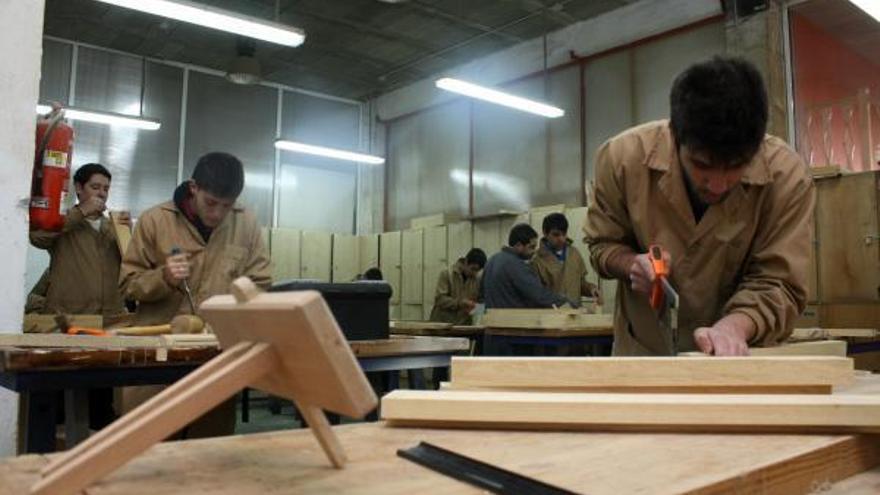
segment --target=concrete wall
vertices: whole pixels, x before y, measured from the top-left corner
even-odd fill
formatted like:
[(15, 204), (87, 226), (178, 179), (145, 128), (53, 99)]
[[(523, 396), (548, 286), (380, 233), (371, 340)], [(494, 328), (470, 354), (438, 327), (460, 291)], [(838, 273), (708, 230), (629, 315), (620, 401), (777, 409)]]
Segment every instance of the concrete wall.
[[(28, 220), (26, 208), (33, 160), (35, 112), (39, 86), (44, 0), (0, 0), (0, 46), (5, 47), (3, 57), (4, 63), (0, 65), (0, 165), (0, 233), (0, 253), (5, 267), (0, 282), (0, 332), (20, 332), (25, 295), (25, 280)], [(0, 388), (0, 456), (14, 455), (16, 450), (18, 395)]]

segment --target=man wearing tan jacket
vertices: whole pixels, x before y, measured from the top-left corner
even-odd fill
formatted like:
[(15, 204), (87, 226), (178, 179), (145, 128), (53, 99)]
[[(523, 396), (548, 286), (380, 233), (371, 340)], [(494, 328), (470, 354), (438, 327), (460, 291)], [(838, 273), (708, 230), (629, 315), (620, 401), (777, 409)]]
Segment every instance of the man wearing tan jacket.
[[(781, 140), (765, 134), (768, 113), (766, 92), (759, 72), (743, 59), (718, 57), (690, 67), (676, 78), (671, 91), (671, 120), (653, 122), (628, 130), (606, 142), (597, 152), (593, 200), (584, 226), (592, 263), (602, 277), (620, 279), (615, 316), (614, 355), (664, 355), (696, 349), (716, 355), (747, 355), (749, 345), (773, 345), (789, 336), (796, 317), (805, 307), (811, 220), (815, 200), (814, 187), (807, 169), (797, 154)], [(670, 265), (669, 280), (680, 296), (677, 347), (647, 300), (656, 276), (646, 252), (654, 244), (661, 246)]]
[(453, 267), (440, 273), (436, 287), (434, 304), (431, 314), (430, 321), (450, 323), (456, 325), (470, 325), (472, 321), (471, 313), (475, 308), (479, 294), (480, 272), (485, 266), (487, 258), (484, 252), (478, 248), (472, 248), (464, 258), (460, 258)]
[(540, 240), (538, 249), (532, 261), (532, 266), (544, 286), (556, 293), (561, 295), (573, 302), (580, 303), (582, 297), (599, 297), (597, 287), (586, 280), (587, 270), (586, 265), (579, 251), (572, 246), (572, 241), (567, 237), (568, 221), (563, 213), (552, 213), (543, 218), (542, 229), (544, 237)]
[[(192, 313), (184, 287), (185, 279), (197, 307), (211, 296), (228, 293), (231, 281), (241, 276), (249, 276), (259, 287), (266, 288), (271, 284), (269, 259), (255, 216), (235, 203), (244, 186), (243, 166), (237, 158), (225, 153), (213, 152), (200, 157), (190, 180), (183, 182), (175, 191), (172, 200), (153, 207), (142, 214), (138, 220), (131, 243), (123, 259), (120, 282), (126, 296), (137, 301), (136, 324), (141, 325), (168, 323), (175, 315)], [(228, 401), (189, 427), (188, 437), (215, 436), (234, 432), (234, 401)]]

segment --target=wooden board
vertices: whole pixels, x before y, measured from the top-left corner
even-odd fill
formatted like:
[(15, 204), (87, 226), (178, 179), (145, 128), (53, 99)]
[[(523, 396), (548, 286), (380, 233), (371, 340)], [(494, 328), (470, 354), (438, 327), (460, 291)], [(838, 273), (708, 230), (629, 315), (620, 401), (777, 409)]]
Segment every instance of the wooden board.
[[(476, 442), (472, 430), (386, 428), (379, 422), (334, 427), (351, 461), (344, 470), (331, 470), (315, 461), (316, 442), (306, 430), (291, 430), (182, 442), (161, 443), (101, 483), (100, 495), (126, 495), (181, 492), (229, 495), (276, 493), (283, 482), (292, 492), (308, 494), (356, 494), (377, 493), (396, 495), (439, 493), (454, 495), (478, 495), (486, 492), (398, 457), (396, 451), (426, 441), (465, 455), (572, 491), (594, 495), (645, 494), (719, 494), (724, 493), (778, 495), (813, 492), (820, 486), (824, 493), (842, 493), (827, 485), (875, 466), (880, 458), (880, 443), (868, 437), (816, 435), (624, 434), (565, 432), (483, 431)], [(51, 456), (29, 455), (0, 460), (0, 495), (25, 494)], [(852, 486), (849, 479), (839, 486)]]
[(405, 336), (393, 336), (388, 339), (383, 339), (359, 341), (351, 341), (350, 345), (353, 353), (359, 357), (372, 357), (421, 354), (441, 354), (463, 352), (469, 350), (469, 342), (467, 338), (449, 337), (427, 337)]
[[(461, 325), (442, 328), (407, 326), (398, 328), (392, 327), (390, 331), (393, 336), (427, 336), (450, 337), (472, 337), (477, 338), (482, 336), (485, 332), (485, 328), (478, 325)], [(406, 322), (409, 323), (433, 323), (431, 322)]]
[(0, 334), (0, 347), (68, 347), (102, 349), (111, 349), (140, 347), (151, 348), (159, 346), (161, 341), (155, 336), (146, 337), (124, 336), (99, 336), (55, 334)]
[(450, 264), (459, 258), (466, 256), (467, 252), (474, 246), (473, 241), (473, 228), (471, 222), (467, 221), (463, 221), (450, 224), (447, 228), (447, 256)]
[(295, 229), (281, 228), (277, 228), (271, 230), (270, 241), (270, 247), (273, 270), (273, 280), (277, 282), (286, 280), (297, 279), (301, 277), (301, 232)]
[(530, 208), (529, 213), (529, 224), (538, 232), (539, 236), (543, 236), (542, 227), (544, 218), (551, 213), (564, 213), (565, 209), (565, 204), (557, 204), (553, 205), (542, 206)]
[(473, 222), (473, 247), (480, 248), (486, 253), (487, 257), (490, 257), (501, 249), (502, 243), (500, 235), (500, 222), (496, 217), (491, 219), (479, 220)]
[(880, 299), (880, 237), (880, 207), (878, 203), (878, 172), (867, 172), (816, 181), (817, 197), (816, 217), (817, 223), (820, 296), (823, 303), (876, 302)]
[(414, 321), (396, 320), (390, 322), (390, 328), (393, 330), (402, 330), (406, 329), (417, 330), (429, 330), (448, 329), (452, 327), (451, 323), (423, 321)]
[(358, 243), (357, 239), (354, 235), (342, 234), (333, 234), (332, 269), (331, 277), (333, 282), (350, 282), (355, 280), (358, 274)]
[(120, 212), (112, 211), (109, 214), (110, 221), (115, 234), (117, 243), (121, 256), (124, 256), (131, 242), (132, 234), (131, 226), (120, 223)]
[[(839, 340), (826, 340), (824, 341), (815, 341), (784, 343), (780, 345), (771, 347), (754, 347), (749, 349), (750, 356), (822, 356), (843, 357), (847, 357), (847, 342)], [(697, 351), (679, 353), (679, 356), (686, 357), (697, 357), (706, 356), (704, 353)]]
[(331, 278), (332, 235), (328, 232), (303, 231), (301, 245), (301, 278), (329, 282)]
[(440, 273), (448, 269), (455, 259), (447, 255), (447, 226), (438, 226), (424, 229), (423, 256), (423, 320), (429, 320), (434, 303), (435, 293), (438, 277)]
[(790, 341), (799, 340), (815, 340), (845, 338), (880, 338), (880, 330), (869, 328), (794, 328), (789, 338)]
[(486, 311), (481, 320), (481, 324), (487, 327), (494, 328), (548, 329), (598, 329), (605, 330), (613, 328), (613, 319), (611, 315), (601, 314), (587, 314), (578, 310), (566, 309), (555, 310), (551, 309), (491, 309)]
[(550, 387), (555, 389), (603, 387), (687, 387), (697, 389), (701, 387), (720, 387), (759, 386), (764, 387), (825, 386), (844, 385), (852, 382), (854, 374), (852, 360), (847, 358), (827, 357), (698, 357), (679, 358), (659, 357), (594, 357), (586, 358), (564, 357), (463, 357), (452, 359), (451, 382), (456, 387), (493, 387), (525, 389)]
[(361, 235), (357, 236), (358, 250), (358, 273), (362, 274), (370, 268), (380, 267), (379, 238), (379, 234), (370, 234), (368, 235)]
[[(55, 315), (43, 314), (25, 314), (23, 318), (23, 326), (22, 331), (25, 333), (36, 333), (40, 334), (49, 333), (61, 333), (55, 321)], [(71, 325), (89, 328), (103, 328), (103, 319), (102, 315), (68, 315), (67, 318)]]
[[(392, 286), (392, 295), (390, 301), (391, 306), (398, 305), (401, 301), (401, 232), (396, 231), (394, 232), (387, 232), (380, 235), (380, 268), (383, 274), (384, 279)], [(397, 308), (398, 316), (392, 310), (392, 317), (399, 316), (399, 308)]]
[[(402, 232), (401, 257), (401, 275), (402, 279), (401, 283), (402, 297), (401, 302), (405, 304), (416, 304), (421, 305), (423, 302), (423, 250), (424, 241), (422, 230), (407, 230)], [(421, 319), (421, 314), (414, 319)], [(409, 319), (406, 315), (403, 319)]]

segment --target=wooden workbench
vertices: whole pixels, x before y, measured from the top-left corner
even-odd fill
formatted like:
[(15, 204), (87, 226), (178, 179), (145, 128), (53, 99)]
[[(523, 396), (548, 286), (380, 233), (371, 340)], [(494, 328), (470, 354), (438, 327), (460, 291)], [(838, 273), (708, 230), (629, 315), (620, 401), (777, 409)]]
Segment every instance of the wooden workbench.
[[(395, 451), (426, 441), (570, 490), (595, 495), (629, 493), (673, 494), (680, 493), (739, 493), (792, 494), (827, 489), (830, 482), (845, 479), (880, 463), (880, 437), (841, 435), (675, 434), (486, 431), (390, 428), (380, 423), (365, 423), (334, 428), (351, 461), (343, 471), (330, 468), (309, 431), (290, 431), (160, 444), (95, 486), (93, 493), (104, 495), (129, 495), (179, 492), (242, 495), (268, 493), (298, 493), (397, 494), (428, 493), (476, 494), (484, 492), (397, 457)], [(0, 462), (0, 495), (22, 494), (37, 479), (38, 471), (47, 461), (47, 456), (29, 455)], [(877, 470), (845, 481), (823, 493), (845, 493), (841, 487), (852, 489), (861, 486), (865, 493), (874, 493), (880, 474)], [(880, 376), (860, 377), (856, 385), (844, 393), (880, 393)]]

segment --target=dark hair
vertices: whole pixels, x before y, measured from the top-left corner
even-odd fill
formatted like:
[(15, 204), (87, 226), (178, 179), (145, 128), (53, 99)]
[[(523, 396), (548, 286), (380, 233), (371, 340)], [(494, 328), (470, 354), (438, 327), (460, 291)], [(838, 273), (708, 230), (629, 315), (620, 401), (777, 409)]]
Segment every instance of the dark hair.
[(559, 230), (564, 233), (567, 233), (569, 226), (567, 219), (564, 214), (556, 212), (558, 213), (552, 213), (544, 217), (542, 225), (542, 230), (545, 235), (554, 230)]
[(768, 117), (768, 100), (762, 77), (753, 64), (741, 58), (717, 56), (708, 61), (692, 65), (676, 77), (670, 95), (671, 120), (670, 127), (678, 145), (686, 145), (692, 150), (707, 153), (712, 162), (722, 166), (733, 166), (742, 165), (749, 161), (757, 151), (765, 135)]
[(225, 199), (236, 199), (240, 194), (244, 185), (244, 173), (242, 163), (233, 155), (221, 152), (211, 152), (202, 156), (198, 161), (192, 175), (192, 179), (198, 187), (212, 194)]
[(472, 248), (466, 255), (465, 260), (467, 265), (474, 264), (478, 265), (481, 269), (485, 267), (487, 261), (487, 257), (485, 253), (482, 249), (476, 248)]
[(89, 163), (80, 167), (74, 174), (74, 182), (82, 186), (86, 184), (90, 180), (93, 175), (98, 174), (105, 176), (108, 180), (112, 180), (111, 174), (106, 167), (97, 163)]
[(537, 232), (528, 224), (521, 223), (514, 226), (509, 233), (508, 244), (511, 247), (521, 244), (525, 245), (538, 236)]
[(363, 280), (383, 280), (383, 275), (380, 269), (376, 267), (373, 267), (366, 270), (363, 275)]

